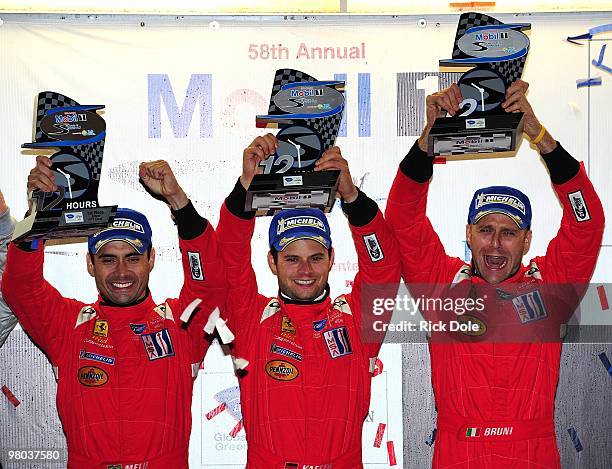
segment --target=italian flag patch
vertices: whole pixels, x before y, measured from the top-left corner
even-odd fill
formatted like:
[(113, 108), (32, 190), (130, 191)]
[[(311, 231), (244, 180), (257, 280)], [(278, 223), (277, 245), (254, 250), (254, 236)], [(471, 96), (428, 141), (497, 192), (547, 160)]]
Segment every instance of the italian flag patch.
[(478, 437), (479, 435), (479, 428), (467, 428), (466, 433), (466, 437)]

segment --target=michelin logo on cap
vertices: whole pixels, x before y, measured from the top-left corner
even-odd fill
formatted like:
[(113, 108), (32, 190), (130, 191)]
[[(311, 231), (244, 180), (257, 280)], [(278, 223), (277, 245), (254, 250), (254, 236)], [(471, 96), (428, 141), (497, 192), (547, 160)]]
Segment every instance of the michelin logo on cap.
[(305, 216), (307, 217), (296, 217), (288, 218), (284, 219), (282, 218), (278, 220), (277, 229), (278, 236), (287, 230), (295, 228), (310, 227), (318, 229), (324, 232), (326, 232), (325, 226), (321, 220), (317, 218), (313, 217)]
[(487, 194), (483, 192), (477, 196), (475, 203), (475, 209), (477, 210), (482, 207), (489, 204), (503, 204), (508, 205), (518, 210), (525, 215), (526, 212), (524, 203), (517, 198), (509, 195), (501, 194)]
[(123, 218), (117, 218), (113, 221), (112, 226), (114, 228), (118, 228), (136, 231), (140, 233), (144, 233), (144, 229), (142, 225), (132, 220), (127, 219)]

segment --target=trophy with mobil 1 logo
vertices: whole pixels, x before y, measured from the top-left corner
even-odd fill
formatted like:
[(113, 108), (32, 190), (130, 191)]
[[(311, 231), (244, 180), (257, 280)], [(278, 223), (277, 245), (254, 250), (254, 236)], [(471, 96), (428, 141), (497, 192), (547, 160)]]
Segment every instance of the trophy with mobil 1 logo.
[(41, 149), (55, 148), (59, 149), (50, 157), (58, 191), (46, 193), (39, 190), (31, 192), (32, 206), (30, 215), (16, 225), (13, 237), (14, 241), (29, 241), (40, 239), (72, 238), (88, 236), (108, 226), (113, 220), (116, 213), (117, 206), (100, 207), (97, 196), (102, 164), (106, 125), (104, 119), (96, 112), (103, 109), (104, 105), (81, 105), (72, 99), (59, 93), (47, 91), (38, 94), (35, 109), (34, 142), (22, 144), (22, 148)]
[(344, 107), (344, 81), (320, 81), (300, 71), (289, 69), (281, 69), (276, 72), (269, 108), (267, 115), (257, 115), (256, 120), (257, 127), (281, 129), (276, 135), (278, 142), (277, 152), (259, 164), (263, 167), (263, 173), (255, 176), (247, 191), (246, 210), (255, 212), (260, 216), (273, 214), (281, 209), (310, 207), (319, 208), (327, 213), (333, 207), (340, 170), (314, 171), (315, 163), (325, 151), (334, 145), (341, 123)]
[(456, 71), (464, 72), (457, 83), (464, 99), (461, 104), (462, 113), (454, 117), (442, 117), (437, 119), (429, 134), (428, 145), (429, 156), (442, 156), (448, 159), (463, 159), (514, 156), (521, 138), (523, 113), (506, 113), (501, 105), (505, 99), (507, 88), (516, 80), (521, 78), (530, 44), (529, 39), (523, 32), (530, 29), (530, 24), (505, 24), (489, 16), (477, 13), (463, 13), (460, 18), (456, 34), (452, 58), (440, 61), (441, 68), (451, 67)]

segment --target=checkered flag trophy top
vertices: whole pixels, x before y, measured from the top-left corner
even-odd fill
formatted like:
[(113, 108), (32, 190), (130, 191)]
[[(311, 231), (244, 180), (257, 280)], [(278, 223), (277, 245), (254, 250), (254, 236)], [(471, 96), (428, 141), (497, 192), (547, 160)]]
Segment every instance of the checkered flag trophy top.
[(104, 105), (81, 105), (73, 99), (57, 92), (45, 91), (38, 94), (35, 106), (34, 141), (30, 143), (24, 143), (21, 147), (30, 149), (47, 148), (55, 148), (59, 150), (51, 156), (57, 191), (48, 193), (37, 190), (31, 194), (34, 201), (33, 213), (17, 225), (13, 239), (21, 241), (33, 241), (39, 239), (67, 238), (87, 236), (108, 226), (113, 220), (117, 206), (100, 207), (97, 195), (101, 172), (106, 131), (106, 122), (96, 111), (103, 109)]
[(506, 24), (488, 15), (472, 12), (462, 14), (459, 20), (451, 59), (440, 60), (440, 67), (461, 67), (465, 72), (457, 82), (463, 96), (461, 117), (437, 119), (430, 135), (428, 148), (430, 156), (441, 156), (453, 159), (467, 159), (487, 157), (514, 156), (522, 131), (522, 113), (507, 114), (500, 105), (505, 99), (506, 90), (515, 81), (521, 78), (529, 48), (529, 38), (522, 32), (530, 29), (530, 24)]
[(260, 216), (271, 215), (284, 208), (316, 207), (328, 212), (333, 206), (338, 181), (339, 171), (328, 171), (314, 172), (314, 164), (326, 150), (334, 146), (341, 124), (344, 108), (344, 81), (320, 81), (301, 71), (290, 69), (278, 69), (275, 74), (268, 114), (256, 116), (256, 127), (281, 129), (277, 135), (279, 147), (275, 154), (261, 163), (264, 174), (255, 176), (247, 192), (247, 210), (253, 210)]

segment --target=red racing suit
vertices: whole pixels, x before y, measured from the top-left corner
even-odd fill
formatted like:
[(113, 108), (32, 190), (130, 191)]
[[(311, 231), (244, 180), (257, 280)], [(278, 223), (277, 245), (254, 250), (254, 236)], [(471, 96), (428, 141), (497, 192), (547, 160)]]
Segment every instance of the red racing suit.
[[(179, 245), (183, 255), (184, 284), (178, 299), (169, 299), (158, 305), (149, 294), (137, 304), (121, 307), (107, 304), (101, 299), (92, 304), (65, 298), (43, 278), (44, 250), (26, 251), (11, 243), (2, 285), (3, 293), (26, 331), (47, 355), (56, 372), (58, 411), (67, 439), (69, 469), (105, 469), (112, 468), (149, 469), (188, 469), (188, 447), (191, 429), (191, 405), (193, 384), (208, 346), (203, 327), (210, 311), (223, 303), (226, 291), (224, 271), (217, 256), (218, 250), (215, 232), (209, 224), (193, 239), (182, 239), (181, 223), (193, 223), (195, 208), (191, 204), (177, 212), (186, 220), (179, 222)], [(197, 298), (203, 299), (199, 309), (186, 328), (179, 318), (186, 306)]]
[[(251, 243), (255, 222), (253, 218), (236, 216), (228, 208), (228, 201), (223, 205), (217, 231), (231, 289), (226, 305), (230, 328), (236, 335), (233, 357), (246, 359), (249, 363), (239, 380), (242, 412), (248, 447), (247, 469), (283, 469), (287, 468), (349, 469), (362, 468), (362, 426), (369, 409), (371, 374), (381, 344), (363, 342), (361, 326), (363, 314), (359, 296), (367, 284), (388, 284), (396, 286), (391, 296), (396, 294), (400, 276), (399, 254), (393, 238), (375, 202), (361, 194), (351, 210), (367, 223), (355, 227), (349, 214), (350, 227), (358, 257), (359, 272), (355, 278), (352, 292), (331, 300), (327, 291), (320, 300), (308, 303), (295, 303), (281, 295), (277, 298), (269, 298), (259, 294), (255, 274), (251, 264)], [(244, 206), (243, 190), (239, 182), (232, 194), (239, 192), (237, 207)], [(379, 252), (368, 250), (367, 239), (375, 239)]]
[[(560, 468), (560, 460), (554, 432), (554, 403), (559, 371), (561, 347), (558, 322), (553, 330), (557, 340), (511, 341), (429, 341), (432, 381), (438, 415), (438, 428), (432, 465), (433, 469), (504, 468)], [(542, 293), (548, 284), (586, 286), (594, 269), (603, 233), (604, 215), (601, 203), (583, 167), (559, 145), (553, 152), (543, 156), (551, 174), (554, 189), (564, 210), (559, 233), (549, 244), (545, 256), (536, 257), (499, 285), (491, 286), (474, 273), (473, 267), (462, 260), (447, 255), (426, 214), (430, 172), (419, 181), (425, 167), (425, 154), (415, 145), (400, 166), (389, 196), (386, 215), (400, 245), (403, 278), (407, 284), (452, 284), (463, 290), (489, 289), (488, 311), (498, 323), (497, 333), (535, 326), (554, 314), (550, 294)], [(543, 299), (543, 309), (529, 312), (525, 309), (528, 299)], [(577, 294), (573, 308), (580, 301)]]

